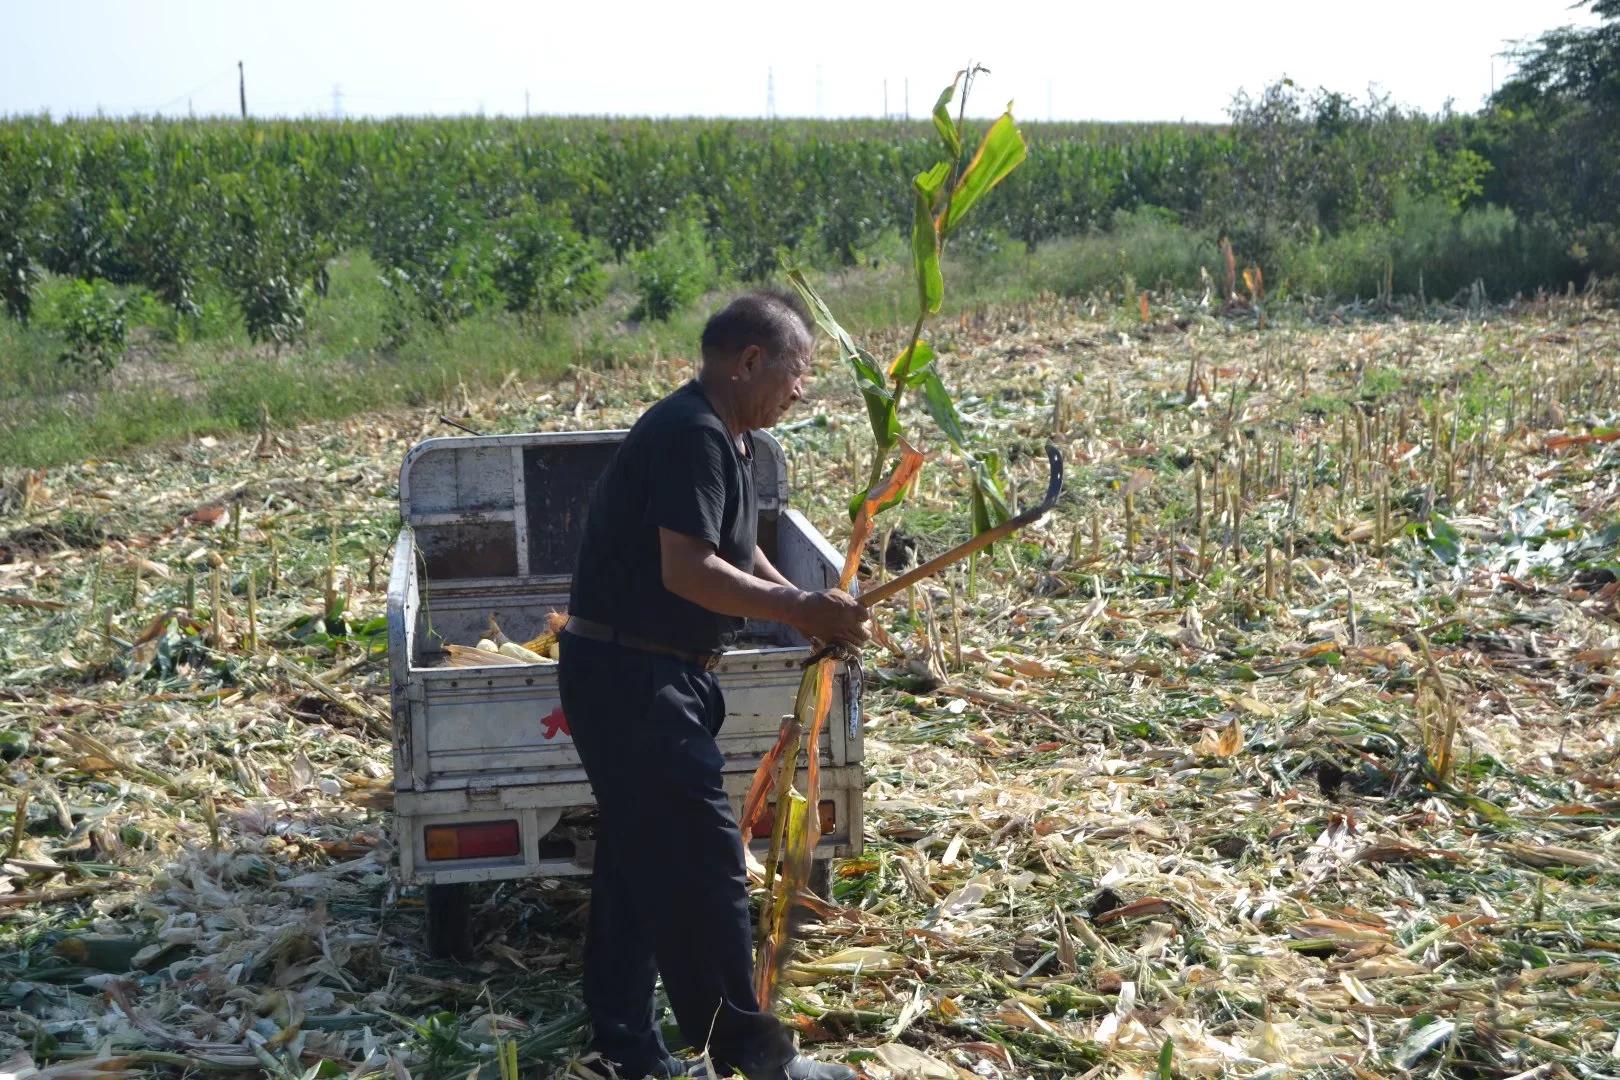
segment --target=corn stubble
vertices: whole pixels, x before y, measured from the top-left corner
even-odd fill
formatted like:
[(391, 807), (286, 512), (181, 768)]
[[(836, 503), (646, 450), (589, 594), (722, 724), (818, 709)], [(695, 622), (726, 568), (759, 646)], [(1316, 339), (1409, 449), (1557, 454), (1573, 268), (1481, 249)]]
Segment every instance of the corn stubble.
[[(1060, 512), (980, 562), (973, 597), (964, 576), (876, 614), (895, 651), (872, 650), (867, 677), (867, 852), (838, 866), (834, 894), (777, 974), (777, 1005), (809, 1045), (866, 1052), (870, 1076), (964, 1069), (989, 1077), (1153, 1073), (1166, 1042), (1182, 1075), (1417, 1071), (1442, 1078), (1613, 1072), (1616, 931), (1620, 618), (1613, 492), (1620, 483), (1620, 315), (1584, 295), (1461, 314), (1271, 307), (1264, 332), (1248, 312), (1154, 293), (1149, 326), (1118, 302), (1023, 304), (941, 322), (930, 343), (949, 363), (964, 428), (1009, 450), (1050, 436), (1058, 386), (1067, 404), (1063, 448), (1075, 471)], [(7, 1049), (42, 1065), (133, 1071), (312, 1069), (327, 1059), (363, 1076), (453, 1068), (552, 1067), (584, 1044), (577, 993), (580, 879), (503, 885), (474, 914), (484, 952), (477, 970), (436, 966), (418, 952), (418, 909), (390, 885), (388, 675), (367, 624), (384, 613), (366, 568), (392, 537), (398, 449), (432, 432), (443, 401), (276, 436), (280, 457), (255, 457), (252, 437), (48, 470), (0, 524), (0, 597), (0, 625), (0, 986), (23, 989), (0, 1014)], [(871, 474), (849, 451), (860, 391), (823, 378), (802, 405), (831, 419), (781, 436), (807, 476), (794, 501), (841, 548), (851, 536), (846, 496)], [(966, 537), (964, 476), (921, 483), (891, 521), (927, 555)], [(602, 427), (624, 425), (690, 369), (678, 358), (591, 375), (592, 414)], [(471, 404), (480, 430), (577, 427), (568, 386), (520, 387)], [(1003, 473), (1036, 491), (1045, 462), (1009, 451)], [(908, 661), (942, 646), (948, 681), (926, 687)], [(258, 649), (248, 649), (248, 578), (255, 579)], [(1122, 490), (1145, 468), (1152, 476), (1133, 492), (1130, 546)], [(885, 357), (905, 350), (904, 331), (867, 343)], [(85, 506), (105, 508), (97, 535), (77, 524)], [(89, 1024), (115, 1040), (102, 1066)], [(235, 542), (226, 502), (241, 499)], [(334, 520), (353, 541), (328, 544)]]

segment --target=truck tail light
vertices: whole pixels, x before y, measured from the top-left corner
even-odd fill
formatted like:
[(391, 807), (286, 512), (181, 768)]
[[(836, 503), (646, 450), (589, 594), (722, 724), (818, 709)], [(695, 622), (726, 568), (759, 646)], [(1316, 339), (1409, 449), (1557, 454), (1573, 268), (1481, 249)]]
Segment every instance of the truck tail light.
[[(824, 835), (833, 832), (837, 823), (836, 810), (836, 802), (832, 800), (822, 800), (818, 804), (819, 834)], [(760, 813), (753, 830), (753, 837), (758, 838), (769, 838), (774, 831), (775, 825), (775, 803), (766, 805)]]
[(515, 819), (471, 824), (430, 826), (425, 829), (425, 846), (427, 860), (434, 861), (482, 859), (515, 856), (520, 852), (519, 827)]

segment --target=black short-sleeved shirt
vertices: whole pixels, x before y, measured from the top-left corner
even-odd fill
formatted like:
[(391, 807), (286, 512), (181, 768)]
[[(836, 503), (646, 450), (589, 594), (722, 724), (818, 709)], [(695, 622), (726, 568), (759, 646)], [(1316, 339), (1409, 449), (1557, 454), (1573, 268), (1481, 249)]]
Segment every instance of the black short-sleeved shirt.
[(707, 541), (727, 563), (751, 574), (756, 544), (757, 509), (752, 470), (753, 439), (746, 435), (744, 456), (696, 381), (689, 382), (648, 409), (631, 429), (599, 479), (591, 497), (572, 584), (569, 612), (626, 633), (690, 651), (715, 651), (729, 646), (744, 620), (711, 612), (666, 590), (662, 584), (659, 527)]

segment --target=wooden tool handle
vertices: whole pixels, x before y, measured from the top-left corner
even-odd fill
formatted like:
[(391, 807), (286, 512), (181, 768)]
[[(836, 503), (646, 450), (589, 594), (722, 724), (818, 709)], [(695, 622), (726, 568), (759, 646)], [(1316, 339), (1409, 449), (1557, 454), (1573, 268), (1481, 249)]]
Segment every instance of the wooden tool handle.
[(898, 593), (1008, 536), (1042, 515), (1037, 512), (1017, 516), (992, 529), (978, 535), (898, 577), (861, 594), (857, 599), (861, 604), (869, 609)]

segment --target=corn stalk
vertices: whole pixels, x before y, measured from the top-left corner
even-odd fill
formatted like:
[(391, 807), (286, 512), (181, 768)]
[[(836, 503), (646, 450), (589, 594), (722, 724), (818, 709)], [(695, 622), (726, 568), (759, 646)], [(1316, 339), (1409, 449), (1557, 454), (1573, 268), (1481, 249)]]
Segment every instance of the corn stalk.
[[(944, 291), (941, 257), (946, 240), (984, 196), (1025, 159), (1028, 150), (1008, 108), (986, 131), (971, 158), (965, 157), (964, 120), (968, 91), (983, 68), (969, 65), (941, 93), (931, 114), (944, 151), (938, 162), (913, 178), (914, 215), (911, 251), (917, 290), (917, 315), (906, 344), (886, 367), (850, 337), (799, 269), (788, 276), (855, 376), (873, 432), (873, 451), (865, 485), (850, 498), (849, 508), (854, 524), (838, 587), (852, 587), (860, 556), (878, 513), (899, 503), (912, 488), (924, 458), (905, 438), (900, 406), (908, 390), (916, 390), (949, 444), (970, 466), (973, 534), (982, 534), (1011, 517), (999, 478), (999, 460), (992, 452), (978, 457), (969, 450), (960, 417), (939, 373), (936, 350), (921, 337), (928, 315), (939, 312)], [(825, 657), (806, 668), (796, 700), (794, 717), (784, 724), (777, 743), (761, 762), (745, 803), (742, 831), (746, 843), (774, 787), (784, 811), (777, 814), (766, 876), (768, 898), (756, 960), (756, 987), (761, 1005), (767, 1008), (774, 999), (779, 972), (791, 946), (787, 917), (793, 901), (805, 884), (819, 829), (819, 760), (815, 749), (830, 708), (835, 657)], [(809, 750), (805, 793), (801, 796), (792, 787), (802, 737)], [(948, 109), (960, 88), (956, 118)]]

